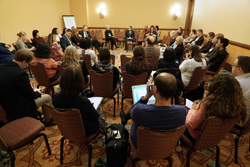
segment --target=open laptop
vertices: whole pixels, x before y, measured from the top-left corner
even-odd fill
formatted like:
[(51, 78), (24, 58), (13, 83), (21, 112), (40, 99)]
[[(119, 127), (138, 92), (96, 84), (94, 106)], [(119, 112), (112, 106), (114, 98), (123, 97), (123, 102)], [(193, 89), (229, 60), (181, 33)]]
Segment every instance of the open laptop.
[[(133, 100), (133, 104), (134, 104), (139, 101), (141, 97), (146, 95), (147, 92), (146, 87), (148, 85), (144, 84), (142, 85), (138, 85), (132, 86), (132, 92)], [(155, 97), (153, 96), (151, 96), (147, 104), (154, 104), (155, 102)]]

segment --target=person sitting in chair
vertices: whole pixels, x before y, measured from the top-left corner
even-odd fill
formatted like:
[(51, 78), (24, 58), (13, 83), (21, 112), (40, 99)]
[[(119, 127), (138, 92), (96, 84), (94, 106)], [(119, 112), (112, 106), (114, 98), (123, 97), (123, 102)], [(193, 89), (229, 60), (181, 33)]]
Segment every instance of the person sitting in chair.
[(128, 30), (126, 30), (125, 35), (125, 50), (127, 50), (127, 42), (130, 41), (135, 42), (135, 34), (133, 30), (132, 31), (132, 26), (129, 26)]

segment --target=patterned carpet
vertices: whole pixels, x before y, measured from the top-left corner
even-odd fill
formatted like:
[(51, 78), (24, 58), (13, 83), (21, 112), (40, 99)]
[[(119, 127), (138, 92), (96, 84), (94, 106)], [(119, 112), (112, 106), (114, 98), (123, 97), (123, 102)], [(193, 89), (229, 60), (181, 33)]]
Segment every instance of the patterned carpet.
[[(47, 135), (52, 153), (50, 157), (45, 146), (44, 138), (36, 139), (33, 145), (26, 146), (19, 149), (14, 152), (16, 156), (16, 161), (15, 163), (17, 167), (72, 167), (87, 166), (88, 152), (84, 145), (78, 145), (65, 140), (64, 147), (64, 164), (60, 165), (59, 159), (60, 155), (60, 140), (62, 136), (57, 126), (49, 127), (43, 132)], [(225, 138), (219, 145), (221, 150), (220, 159), (220, 163), (222, 167), (234, 167), (238, 166), (243, 167), (250, 167), (250, 152), (248, 151), (249, 145), (249, 137), (247, 134), (241, 138), (239, 142), (239, 156), (238, 165), (234, 164), (233, 160), (234, 158), (234, 135), (228, 134)], [(199, 166), (206, 167), (210, 167), (215, 166), (215, 156), (216, 150), (212, 148), (206, 150), (198, 151), (191, 155), (191, 167), (195, 167)], [(91, 143), (93, 148), (92, 155), (92, 166), (101, 167), (106, 167), (105, 141), (104, 138), (99, 140), (95, 143)], [(116, 116), (113, 118), (113, 100), (105, 98), (101, 104), (106, 120), (107, 124), (120, 123), (121, 121), (119, 114), (120, 110), (121, 102), (116, 106)], [(183, 167), (185, 166), (186, 159), (187, 147), (183, 147), (182, 151), (178, 153), (173, 150), (171, 157), (174, 167), (178, 166)], [(151, 160), (149, 161), (140, 161), (136, 166), (147, 167), (168, 167), (168, 162), (161, 160)], [(10, 161), (6, 152), (0, 152), (0, 167), (6, 167), (10, 165)], [(119, 55), (125, 52), (123, 48), (119, 48), (111, 53), (116, 55), (116, 65), (118, 66), (120, 63)], [(128, 112), (132, 104), (130, 99), (124, 99), (124, 111)], [(128, 157), (126, 166), (131, 166), (131, 157)], [(128, 121), (126, 128), (130, 130), (132, 122)], [(36, 84), (35, 78), (31, 77), (30, 81)], [(127, 52), (125, 54), (131, 55), (132, 51)], [(226, 73), (228, 72), (222, 69), (221, 73)], [(57, 85), (56, 89), (57, 93), (60, 89)], [(121, 93), (119, 98), (121, 99)]]

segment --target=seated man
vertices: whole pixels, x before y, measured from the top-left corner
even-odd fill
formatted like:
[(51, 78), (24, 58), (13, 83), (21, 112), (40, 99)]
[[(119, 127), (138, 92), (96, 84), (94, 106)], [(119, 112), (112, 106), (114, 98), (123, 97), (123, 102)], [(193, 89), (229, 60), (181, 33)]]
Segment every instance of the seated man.
[(216, 43), (216, 48), (218, 48), (218, 53), (212, 58), (211, 59), (205, 58), (207, 62), (207, 65), (211, 64), (210, 65), (210, 66), (208, 70), (211, 71), (216, 72), (220, 66), (221, 64), (228, 54), (226, 50), (225, 50), (229, 43), (229, 40), (225, 38), (221, 38), (223, 39), (219, 39), (217, 45)]
[(202, 29), (198, 29), (197, 32), (197, 38), (196, 38), (189, 44), (193, 45), (197, 45), (201, 46), (204, 40), (203, 35), (203, 30)]
[[(6, 114), (7, 118), (9, 122), (23, 117), (30, 117), (37, 118), (36, 112), (36, 108), (42, 106), (46, 103), (52, 106), (52, 101), (50, 95), (46, 94), (42, 94), (38, 91), (34, 91), (31, 86), (28, 74), (23, 69), (27, 67), (33, 58), (32, 54), (29, 50), (23, 49), (19, 49), (14, 56), (14, 60), (1, 65), (0, 66), (0, 104), (4, 110)], [(43, 108), (44, 122), (45, 126), (50, 126), (55, 125), (55, 123), (48, 112), (45, 108)]]
[(61, 37), (63, 38), (60, 38), (60, 44), (64, 52), (64, 50), (68, 47), (66, 46), (73, 45), (71, 40), (72, 32), (70, 29), (68, 29), (64, 32), (66, 33)]
[[(173, 30), (173, 31), (170, 32), (170, 38), (172, 39), (168, 46), (172, 47), (174, 46), (171, 46), (175, 44), (175, 40), (177, 36), (177, 32)], [(165, 47), (167, 47), (167, 44), (164, 44)]]
[(180, 59), (183, 53), (183, 52), (185, 49), (183, 45), (183, 37), (181, 36), (177, 36), (175, 42), (176, 47), (174, 48), (172, 49), (174, 49), (176, 54), (176, 58), (178, 61), (179, 63), (180, 61)]
[(0, 43), (0, 64), (2, 64), (9, 61), (13, 60), (13, 56), (14, 56), (12, 52), (14, 49), (11, 45), (7, 45), (4, 43)]
[(154, 46), (156, 41), (156, 38), (153, 36), (149, 36), (146, 40), (146, 47), (144, 47), (145, 53), (147, 58), (150, 58), (156, 56), (160, 56), (160, 49)]
[(237, 125), (241, 127), (244, 127), (249, 119), (250, 111), (250, 74), (250, 65), (249, 67), (250, 61), (250, 57), (248, 56), (238, 56), (237, 58), (232, 65), (232, 74), (236, 76), (235, 78), (237, 79), (240, 84), (241, 87), (243, 92), (243, 95), (247, 109), (247, 116), (245, 120), (240, 120), (240, 121)]
[[(177, 88), (177, 83), (176, 79), (172, 74), (166, 73), (161, 73), (156, 76), (154, 85), (147, 83), (147, 94), (141, 98), (138, 102), (131, 107), (130, 112), (132, 120), (134, 121), (131, 130), (131, 140), (136, 148), (137, 146), (137, 129), (139, 126), (143, 126), (158, 130), (169, 130), (185, 124), (186, 114), (186, 110), (183, 106), (179, 105), (171, 105), (171, 99), (175, 92)], [(154, 104), (147, 105), (148, 100), (153, 94), (156, 100)]]
[(82, 37), (83, 38), (89, 37), (91, 39), (93, 47), (94, 45), (95, 47), (98, 51), (99, 53), (100, 51), (100, 47), (102, 46), (100, 42), (96, 39), (92, 39), (92, 35), (91, 37), (89, 30), (88, 32), (88, 28), (87, 25), (83, 25), (83, 30), (81, 31), (79, 31), (79, 33)]
[(128, 30), (126, 30), (125, 35), (125, 50), (127, 50), (127, 44), (128, 40), (132, 40), (130, 41), (135, 42), (135, 34), (133, 30), (132, 31), (132, 26), (129, 26)]
[(196, 34), (197, 34), (195, 29), (193, 29), (190, 31), (189, 38), (188, 36), (185, 40), (184, 38), (184, 44), (190, 43), (192, 41), (196, 38)]

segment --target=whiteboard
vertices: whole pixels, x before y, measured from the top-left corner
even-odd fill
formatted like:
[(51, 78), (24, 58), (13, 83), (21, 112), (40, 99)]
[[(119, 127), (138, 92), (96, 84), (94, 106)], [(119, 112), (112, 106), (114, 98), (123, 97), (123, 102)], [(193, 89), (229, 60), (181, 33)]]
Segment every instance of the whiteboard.
[(61, 16), (63, 17), (65, 28), (70, 29), (72, 28), (70, 27), (74, 26), (76, 29), (76, 25), (74, 15), (65, 15)]

